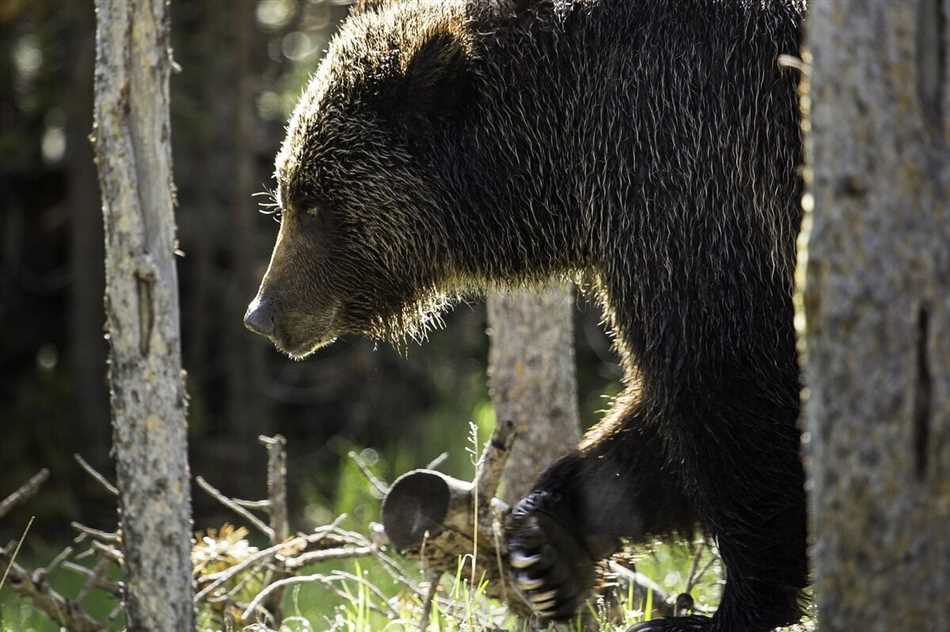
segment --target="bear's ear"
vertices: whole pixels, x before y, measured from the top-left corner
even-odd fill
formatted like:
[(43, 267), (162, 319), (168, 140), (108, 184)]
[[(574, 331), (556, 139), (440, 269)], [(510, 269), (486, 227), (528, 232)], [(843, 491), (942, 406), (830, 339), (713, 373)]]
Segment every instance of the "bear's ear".
[(404, 107), (411, 116), (421, 116), (428, 119), (438, 119), (452, 116), (466, 99), (471, 84), (467, 66), (467, 52), (465, 44), (456, 33), (448, 30), (439, 30), (429, 34), (413, 52), (408, 60), (405, 71)]

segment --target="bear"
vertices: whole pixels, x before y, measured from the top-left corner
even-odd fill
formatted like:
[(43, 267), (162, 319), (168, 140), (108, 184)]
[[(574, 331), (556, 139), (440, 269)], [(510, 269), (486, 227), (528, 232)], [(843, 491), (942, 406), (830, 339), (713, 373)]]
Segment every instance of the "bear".
[(281, 222), (269, 265), (244, 322), (292, 358), (302, 359), (341, 336), (361, 335), (402, 345), (424, 333), (457, 298), (489, 288), (528, 287), (553, 278), (584, 279), (602, 308), (625, 372), (623, 392), (575, 450), (548, 467), (529, 494), (514, 507), (507, 525), (508, 561), (518, 585), (541, 617), (562, 621), (576, 612), (592, 587), (595, 565), (621, 545), (699, 529), (715, 538), (727, 577), (716, 613), (653, 620), (634, 627), (639, 632), (761, 632), (799, 620), (807, 581), (805, 492), (799, 428), (800, 386), (792, 303), (796, 237), (801, 220), (803, 146), (795, 72), (777, 63), (781, 55), (799, 55), (805, 0), (570, 0), (505, 2), (403, 0), (382, 3), (346, 18), (302, 95), (276, 159), (274, 205)]

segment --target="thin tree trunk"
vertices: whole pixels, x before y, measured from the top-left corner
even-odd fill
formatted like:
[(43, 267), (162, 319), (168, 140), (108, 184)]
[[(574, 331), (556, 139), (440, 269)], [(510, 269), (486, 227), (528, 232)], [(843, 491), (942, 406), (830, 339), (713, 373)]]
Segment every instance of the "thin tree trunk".
[(106, 315), (110, 344), (110, 374), (114, 437), (126, 579), (125, 606), (130, 632), (185, 632), (194, 628), (190, 555), (191, 518), (186, 436), (186, 399), (181, 368), (177, 282), (175, 263), (174, 190), (171, 163), (169, 107), (170, 40), (166, 0), (96, 0), (98, 21), (95, 96), (95, 144), (106, 231)]
[(810, 4), (808, 37), (812, 56), (810, 91), (803, 102), (807, 114), (810, 191), (803, 200), (806, 214), (801, 243), (799, 322), (804, 325), (805, 433), (819, 625), (823, 631), (950, 630), (950, 210), (948, 206), (950, 182), (950, 72), (948, 60), (950, 1), (816, 0)]
[(489, 374), (497, 420), (511, 420), (515, 425), (517, 436), (502, 478), (503, 499), (514, 504), (530, 490), (538, 475), (558, 457), (576, 447), (580, 436), (574, 360), (573, 329), (573, 299), (571, 287), (565, 283), (554, 283), (541, 290), (490, 294), (488, 298), (488, 321), (491, 340)]

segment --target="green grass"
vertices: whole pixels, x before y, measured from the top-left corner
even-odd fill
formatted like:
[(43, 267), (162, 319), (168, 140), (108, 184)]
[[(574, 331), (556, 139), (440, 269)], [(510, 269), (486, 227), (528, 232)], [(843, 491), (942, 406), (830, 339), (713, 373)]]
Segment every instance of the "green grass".
[[(330, 584), (319, 582), (294, 585), (284, 592), (283, 608), (285, 619), (279, 632), (310, 632), (314, 631), (357, 632), (416, 631), (423, 614), (423, 597), (394, 579), (374, 557), (357, 561), (329, 562), (301, 568), (298, 576), (315, 575), (334, 578)], [(723, 581), (720, 566), (711, 547), (702, 543), (656, 543), (635, 547), (633, 559), (637, 570), (650, 578), (672, 597), (688, 590), (700, 611), (715, 609)], [(481, 632), (537, 629), (509, 614), (503, 604), (487, 597), (485, 582), (470, 581), (471, 566), (461, 559), (456, 574), (443, 576), (430, 613), (426, 632)], [(304, 512), (322, 524), (343, 513), (348, 516), (342, 527), (365, 534), (371, 521), (378, 520), (379, 500), (371, 491), (362, 473), (350, 459), (341, 460), (339, 482), (332, 501), (316, 498)], [(585, 618), (605, 632), (623, 632), (629, 625), (657, 616), (654, 595), (649, 592), (641, 603), (636, 602), (630, 589), (618, 598), (621, 603), (610, 611), (602, 604), (588, 605)], [(6, 586), (0, 592), (0, 632), (56, 632), (60, 629)], [(478, 443), (488, 437), (494, 420), (490, 405), (478, 409), (471, 424), (474, 446), (445, 464), (457, 476), (469, 478)], [(384, 456), (364, 452), (374, 469), (387, 478), (410, 468), (398, 453)], [(242, 626), (217, 624), (210, 611), (201, 610), (198, 617), (201, 632), (236, 631), (269, 632), (264, 623)], [(92, 591), (82, 604), (88, 612), (102, 621), (117, 606), (114, 598), (100, 591)], [(84, 579), (73, 573), (60, 570), (51, 577), (51, 586), (68, 599), (77, 596)], [(29, 540), (20, 555), (21, 565), (32, 568), (50, 561), (57, 551), (31, 549)], [(403, 574), (420, 586), (428, 581), (414, 561), (399, 561)], [(556, 629), (579, 632), (585, 628), (579, 619)], [(122, 629), (121, 614), (112, 629)]]
[[(339, 582), (339, 595), (317, 583), (294, 586), (285, 593), (284, 602), (285, 621), (279, 632), (308, 632), (324, 630), (343, 632), (415, 631), (422, 614), (422, 599), (395, 582), (372, 560), (315, 565), (302, 569), (300, 575), (317, 574), (328, 575), (334, 571), (345, 571), (353, 578)], [(518, 631), (532, 629), (507, 613), (502, 605), (485, 596), (485, 583), (472, 587), (467, 580), (469, 568), (460, 561), (458, 573), (441, 578), (438, 600), (433, 603), (427, 632), (487, 632), (499, 629)], [(637, 569), (655, 580), (665, 590), (674, 595), (683, 590), (694, 564), (694, 555), (686, 544), (657, 544), (637, 558)], [(8, 586), (0, 594), (0, 632), (57, 632), (58, 628), (42, 614), (15, 596)], [(648, 593), (644, 604), (635, 604), (629, 591), (621, 603), (622, 621), (608, 620), (602, 607), (589, 606), (588, 613), (604, 632), (621, 632), (634, 623), (651, 618), (655, 614), (652, 594)], [(718, 564), (714, 563), (692, 590), (696, 603), (703, 607), (715, 607), (721, 583)], [(95, 590), (82, 604), (95, 616), (103, 618), (115, 607), (115, 600)], [(64, 596), (75, 596), (83, 580), (72, 573), (59, 572), (52, 578), (51, 585)], [(397, 614), (385, 616), (378, 611), (380, 599), (371, 591), (370, 584), (381, 591)], [(406, 562), (406, 573), (422, 582), (423, 578), (415, 566)], [(253, 632), (264, 632), (269, 629), (261, 624), (232, 629)], [(578, 620), (557, 629), (574, 631), (583, 629)], [(707, 548), (699, 557), (699, 565), (705, 565), (712, 557)], [(204, 627), (201, 632), (216, 632), (219, 627)], [(121, 629), (120, 621), (112, 629)]]

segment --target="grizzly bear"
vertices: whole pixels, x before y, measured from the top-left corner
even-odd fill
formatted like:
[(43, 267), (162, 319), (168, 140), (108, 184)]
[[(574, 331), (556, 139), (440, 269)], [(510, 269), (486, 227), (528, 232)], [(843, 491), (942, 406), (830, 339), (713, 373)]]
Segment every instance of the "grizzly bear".
[(514, 508), (508, 527), (509, 561), (519, 585), (540, 616), (563, 620), (576, 611), (592, 586), (595, 562), (614, 552), (621, 539), (639, 541), (700, 528), (715, 538), (727, 575), (715, 616), (678, 617), (641, 624), (637, 631), (761, 632), (797, 620), (807, 577), (804, 479), (797, 422), (800, 390), (792, 301), (795, 241), (800, 221), (802, 143), (794, 73), (778, 64), (780, 54), (798, 55), (804, 0), (575, 0), (503, 2), (405, 0), (386, 4), (347, 18), (298, 103), (276, 162), (276, 198), (281, 224), (269, 268), (245, 317), (246, 324), (293, 358), (302, 358), (343, 335), (364, 335), (401, 344), (428, 328), (453, 298), (488, 287), (525, 287), (554, 277), (591, 279), (625, 368), (625, 392), (575, 450), (549, 467), (529, 495)]

